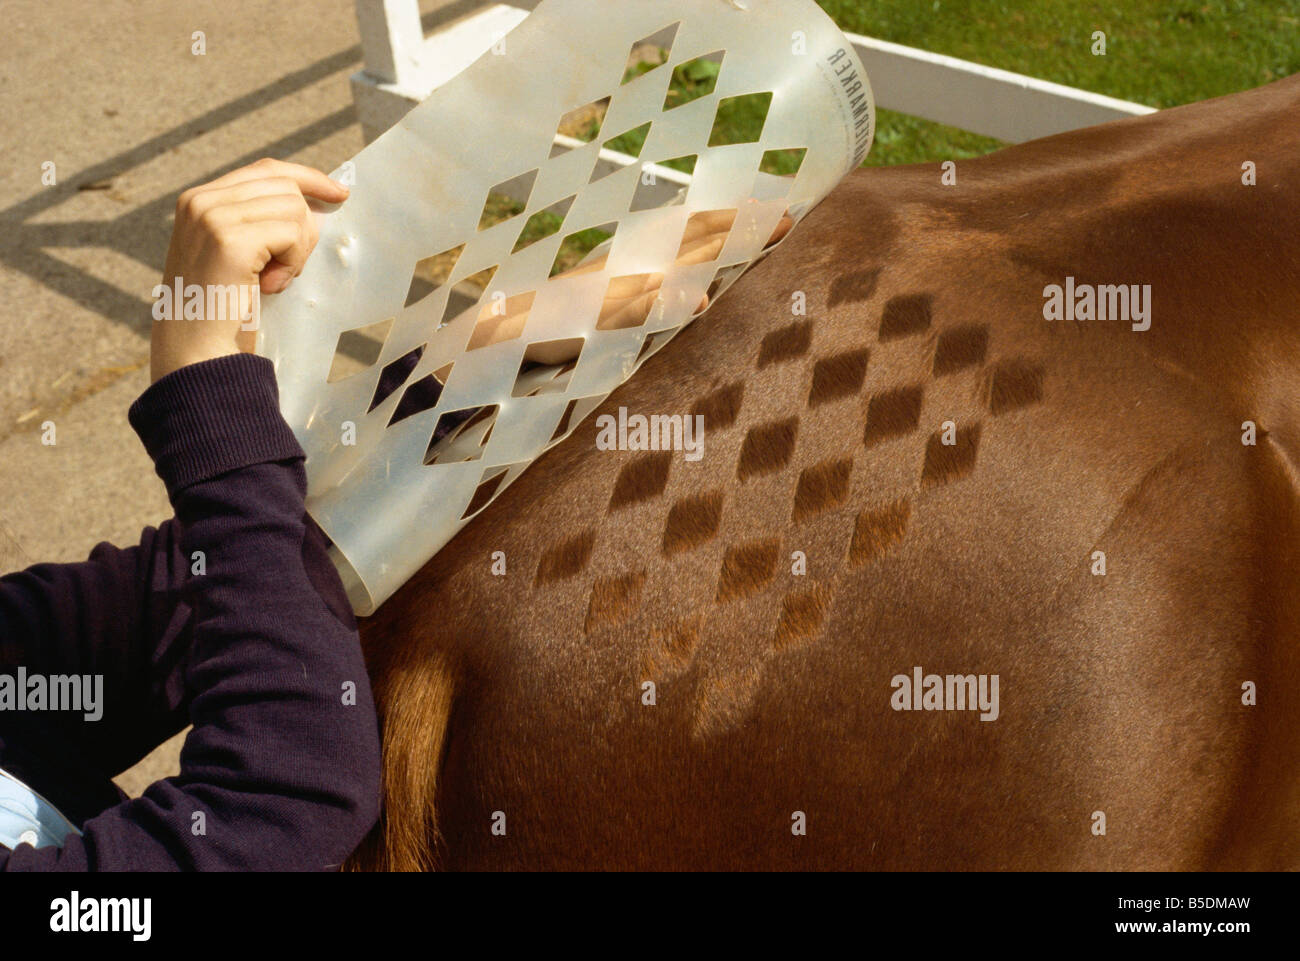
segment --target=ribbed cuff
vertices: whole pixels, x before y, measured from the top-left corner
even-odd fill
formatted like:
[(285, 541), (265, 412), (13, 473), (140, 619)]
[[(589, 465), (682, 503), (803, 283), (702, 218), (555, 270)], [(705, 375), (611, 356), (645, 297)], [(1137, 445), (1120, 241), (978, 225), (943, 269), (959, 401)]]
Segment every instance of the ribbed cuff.
[(172, 501), (188, 486), (246, 466), (305, 457), (304, 453), (280, 412), (273, 364), (268, 359), (252, 354), (231, 354), (183, 367), (159, 379), (132, 404), (127, 417), (153, 461)]

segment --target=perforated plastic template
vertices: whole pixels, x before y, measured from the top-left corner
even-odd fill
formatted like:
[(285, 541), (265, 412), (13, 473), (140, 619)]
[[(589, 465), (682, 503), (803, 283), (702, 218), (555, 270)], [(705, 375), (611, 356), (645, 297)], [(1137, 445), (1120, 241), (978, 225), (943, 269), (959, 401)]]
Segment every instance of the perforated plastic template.
[[(798, 221), (864, 158), (873, 136), (875, 111), (865, 73), (849, 42), (812, 0), (545, 0), (501, 42), (352, 159), (352, 195), (339, 209), (318, 215), (322, 238), (306, 268), (286, 292), (263, 300), (257, 350), (276, 364), (283, 413), (308, 454), (309, 511), (333, 542), (332, 553), (357, 613), (370, 614), (536, 459), (565, 436), (656, 351), (760, 257), (784, 214)], [(658, 284), (658, 295), (642, 321), (609, 324), (601, 309), (613, 288), (650, 275)], [(677, 261), (689, 223), (708, 212), (723, 212), (729, 228), (718, 257), (699, 264)], [(766, 111), (761, 134), (753, 143), (717, 143), (714, 121), (739, 98), (758, 98)], [(567, 150), (554, 144), (560, 119), (588, 103), (603, 108), (598, 137)], [(641, 209), (663, 161), (695, 158), (688, 184), (667, 202)], [(712, 91), (678, 105), (669, 92), (675, 69), (697, 62), (711, 64)], [(563, 240), (593, 228), (612, 235), (573, 271), (556, 272)], [(601, 145), (639, 127), (646, 135), (635, 164), (611, 171)], [(481, 228), (489, 194), (505, 185), (528, 198), (523, 211)], [(624, 78), (630, 52), (646, 37), (668, 53), (662, 66)], [(414, 281), (418, 265), (437, 255), (453, 265), (443, 281), (424, 291)], [(802, 151), (802, 162), (792, 177), (761, 172), (771, 151)], [(457, 285), (492, 270), (478, 301), (466, 306)], [(561, 227), (540, 238), (525, 228), (541, 213), (563, 218)]]

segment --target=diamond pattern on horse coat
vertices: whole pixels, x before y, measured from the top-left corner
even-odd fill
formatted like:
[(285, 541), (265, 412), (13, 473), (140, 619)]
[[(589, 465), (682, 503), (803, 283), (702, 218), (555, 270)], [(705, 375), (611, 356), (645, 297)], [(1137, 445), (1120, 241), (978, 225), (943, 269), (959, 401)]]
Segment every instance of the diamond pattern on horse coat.
[[(639, 682), (694, 678), (696, 735), (717, 734), (742, 718), (770, 660), (793, 648), (817, 643), (834, 617), (836, 595), (843, 582), (902, 547), (928, 490), (954, 485), (977, 470), (983, 421), (1043, 400), (1044, 367), (1016, 356), (994, 360), (989, 326), (964, 322), (945, 327), (928, 292), (900, 292), (878, 297), (883, 272), (874, 269), (845, 275), (830, 284), (824, 305), (808, 304), (812, 316), (775, 329), (750, 327), (752, 368), (696, 398), (689, 411), (705, 418), (706, 451), (700, 463), (687, 462), (680, 451), (610, 454), (621, 462), (607, 501), (607, 512), (635, 511), (636, 522), (622, 522), (620, 538), (605, 537), (600, 527), (559, 543), (539, 561), (534, 591), (582, 573), (589, 581), (582, 630), (592, 643), (603, 649), (616, 631), (640, 634)], [(750, 638), (746, 663), (728, 666), (704, 657), (711, 634), (723, 630)], [(670, 376), (675, 350), (639, 376)], [(772, 514), (788, 518), (787, 530), (771, 530)], [(809, 566), (805, 575), (793, 573), (798, 556)], [(693, 584), (712, 584), (706, 600)], [(899, 465), (912, 465), (906, 477), (898, 475)], [(865, 314), (868, 326), (854, 335)]]

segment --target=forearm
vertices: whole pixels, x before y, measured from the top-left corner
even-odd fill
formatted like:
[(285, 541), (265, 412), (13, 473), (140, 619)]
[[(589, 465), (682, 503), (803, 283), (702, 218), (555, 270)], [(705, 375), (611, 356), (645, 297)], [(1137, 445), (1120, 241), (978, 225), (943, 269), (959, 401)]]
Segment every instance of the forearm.
[(111, 809), (84, 824), (84, 837), (69, 839), (62, 850), (21, 848), (9, 857), (9, 869), (321, 868), (340, 863), (377, 817), (379, 782), (377, 725), (353, 620), (321, 535), (304, 513), (305, 477), (300, 450), (278, 412), (269, 361), (238, 354), (185, 368), (155, 384), (132, 409), (132, 420), (156, 462), (176, 507), (181, 556), (188, 562), (184, 601), (194, 612), (184, 678), (193, 729), (182, 752), (180, 776), (152, 785), (142, 797)]
[[(186, 724), (179, 683), (182, 659), (189, 642), (189, 608), (181, 601), (187, 566), (175, 521), (143, 530), (139, 545), (123, 550), (101, 542), (83, 563), (40, 564), (0, 578), (0, 672), (12, 678), (40, 678), (47, 690), (55, 677), (70, 685), (76, 704), (46, 704), (42, 722), (73, 743), (102, 776), (111, 778)], [(14, 709), (21, 712), (28, 705), (16, 702)]]

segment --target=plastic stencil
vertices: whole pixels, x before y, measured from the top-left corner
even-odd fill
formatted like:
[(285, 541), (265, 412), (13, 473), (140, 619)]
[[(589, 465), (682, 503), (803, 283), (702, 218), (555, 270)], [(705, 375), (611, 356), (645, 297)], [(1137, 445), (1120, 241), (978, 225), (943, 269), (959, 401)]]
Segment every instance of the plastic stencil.
[[(322, 234), (316, 252), (287, 292), (263, 299), (257, 350), (276, 364), (283, 413), (308, 454), (309, 511), (333, 542), (332, 553), (357, 613), (372, 613), (535, 459), (562, 439), (655, 352), (762, 255), (783, 215), (798, 221), (863, 160), (873, 136), (875, 111), (865, 72), (847, 39), (812, 0), (544, 0), (513, 32), (352, 159), (352, 195), (339, 209), (318, 215)], [(714, 129), (729, 110), (762, 117), (758, 139), (734, 144)], [(724, 239), (715, 257), (699, 262), (681, 255), (704, 224)], [(568, 271), (559, 268), (566, 237), (605, 240)], [(599, 133), (557, 138), (562, 119), (587, 106)], [(668, 54), (661, 66), (628, 71), (629, 52), (650, 48)], [(772, 151), (803, 159), (792, 176), (763, 172)], [(528, 199), (494, 223), (489, 194)], [(612, 165), (606, 144), (639, 144), (630, 166)], [(674, 92), (673, 76), (701, 77), (689, 98)], [(648, 290), (648, 310), (621, 311), (619, 303)]]

